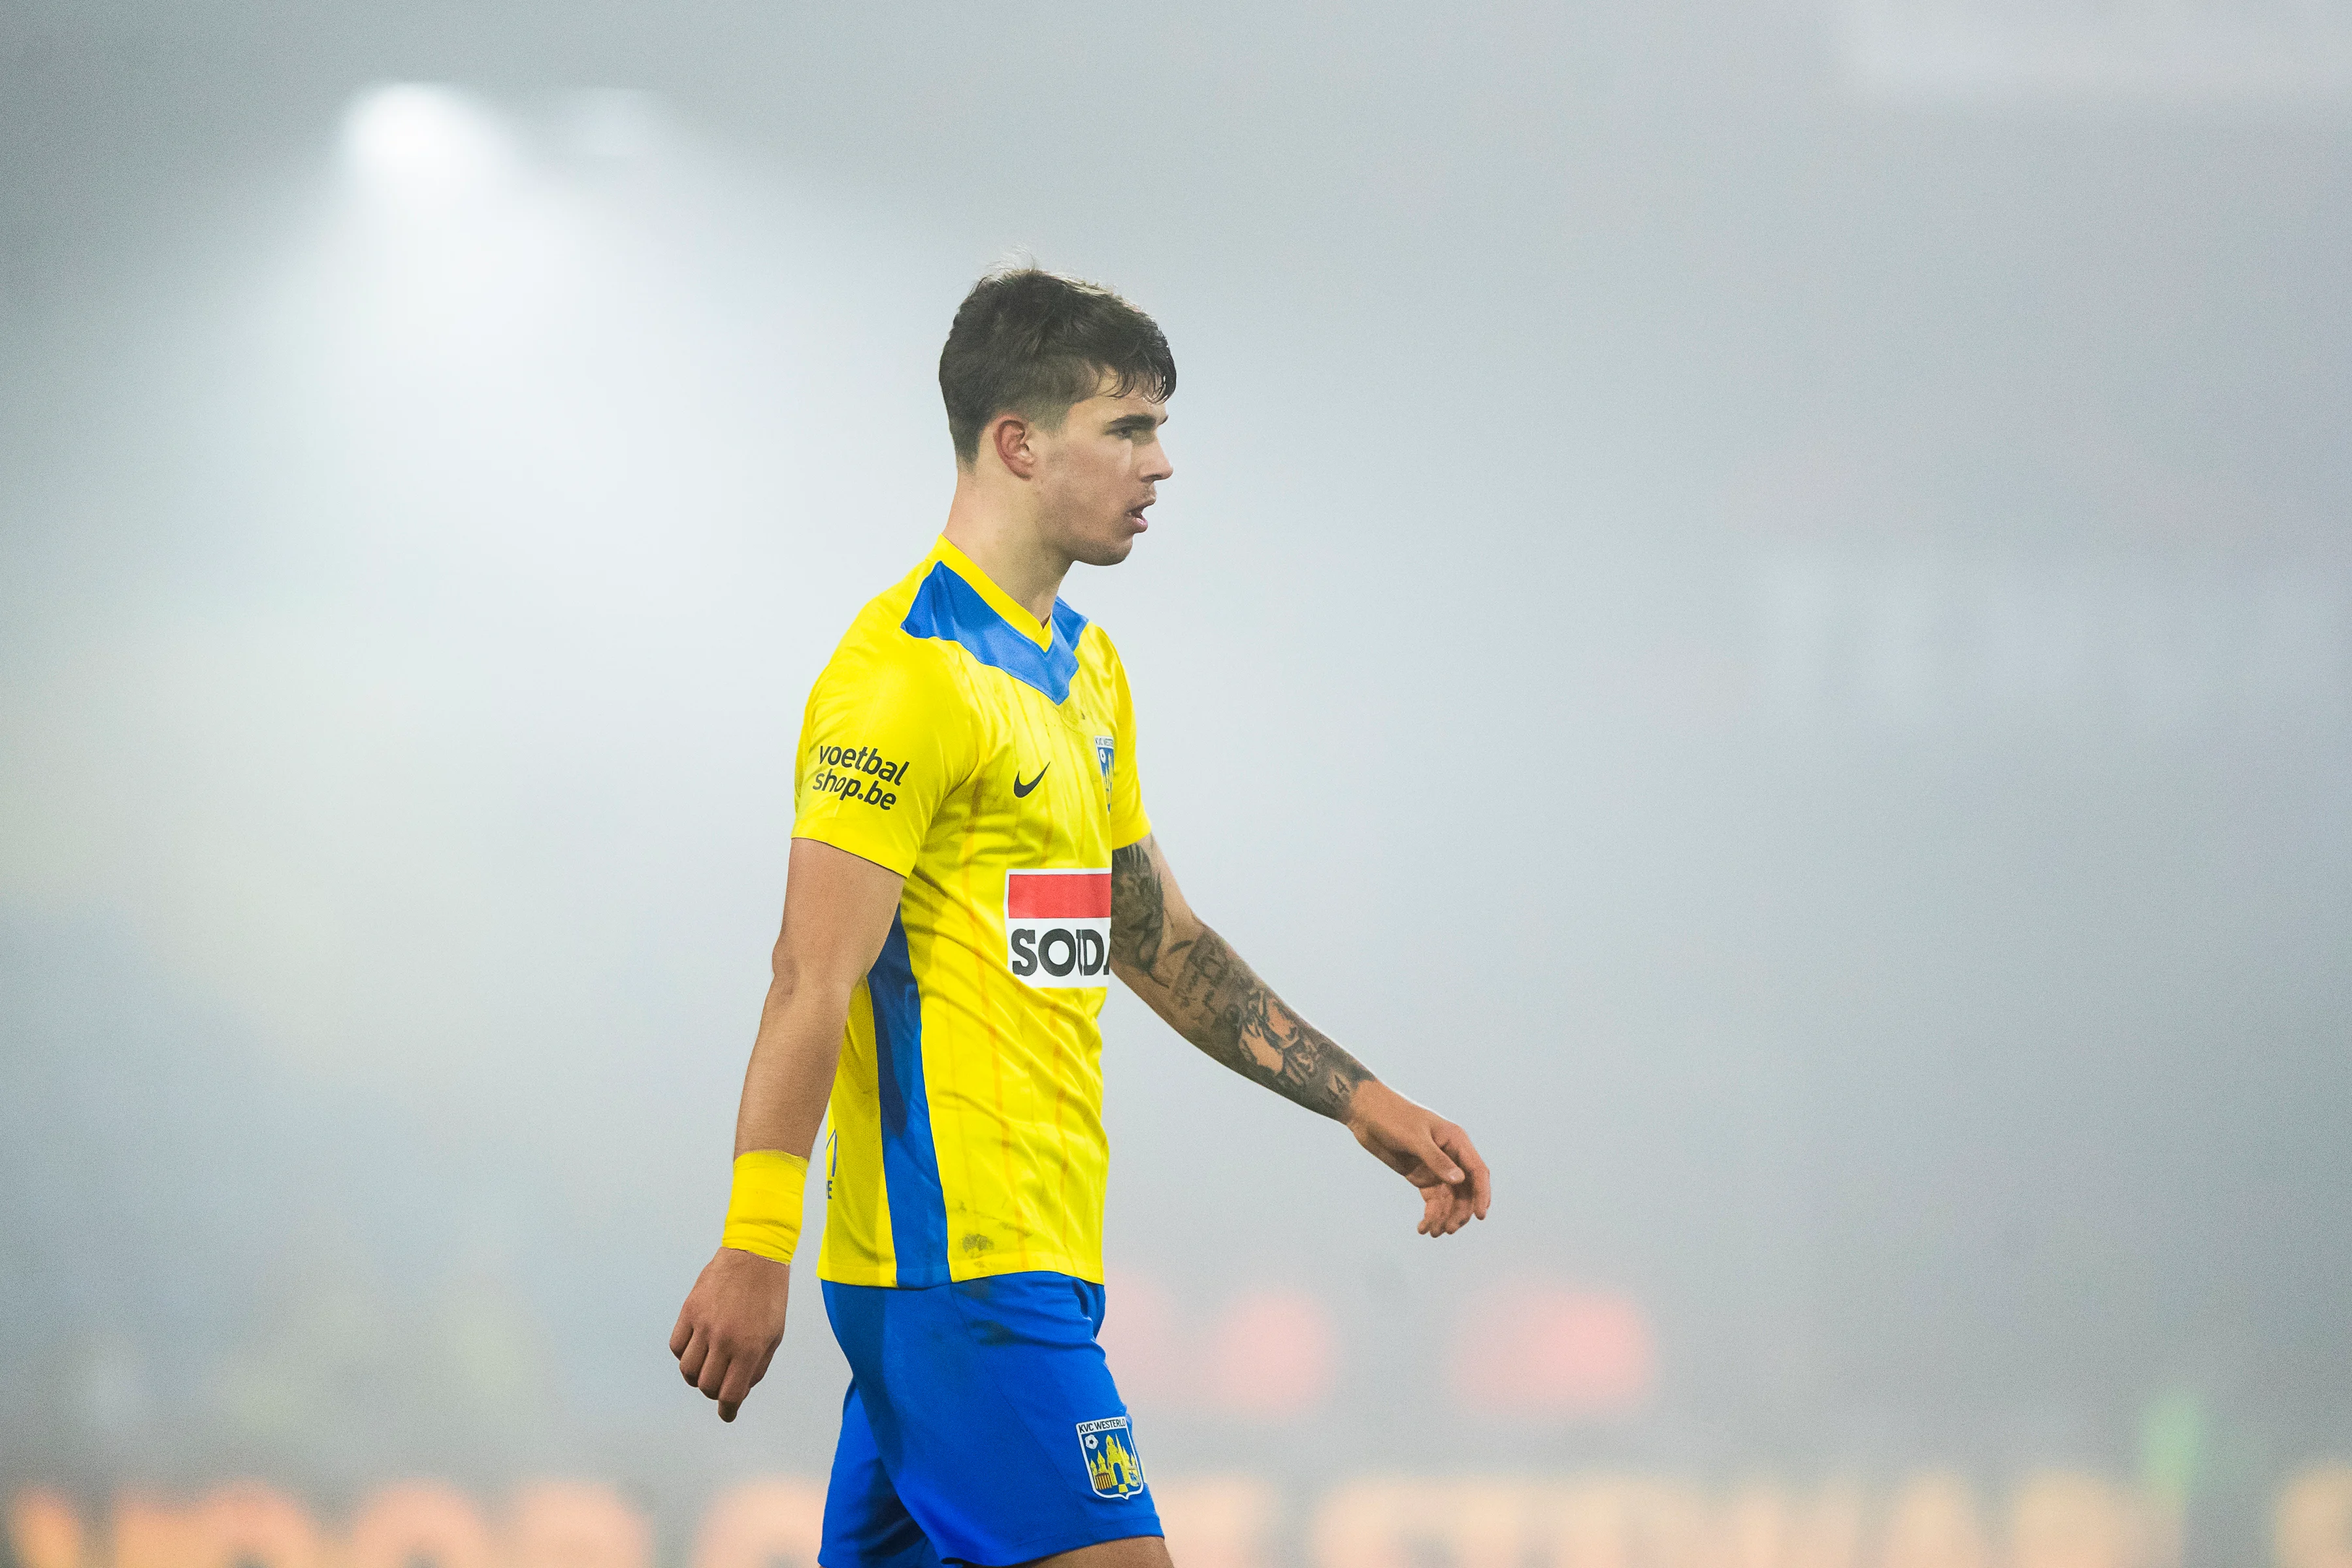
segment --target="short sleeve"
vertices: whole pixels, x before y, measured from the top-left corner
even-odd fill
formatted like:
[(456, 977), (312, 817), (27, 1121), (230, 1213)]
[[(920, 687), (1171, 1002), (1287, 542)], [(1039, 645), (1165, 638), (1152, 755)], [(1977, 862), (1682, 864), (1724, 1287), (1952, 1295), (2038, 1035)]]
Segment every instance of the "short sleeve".
[(825, 667), (807, 701), (797, 763), (793, 837), (826, 843), (903, 874), (911, 870), (940, 802), (969, 777), (978, 763), (972, 714), (960, 684), (929, 646), (917, 645), (887, 653), (845, 648)]
[(1126, 673), (1114, 650), (1112, 664), (1114, 675), (1114, 745), (1110, 773), (1109, 808), (1110, 847), (1119, 849), (1139, 841), (1152, 831), (1142, 803), (1137, 759), (1136, 725), (1131, 695)]

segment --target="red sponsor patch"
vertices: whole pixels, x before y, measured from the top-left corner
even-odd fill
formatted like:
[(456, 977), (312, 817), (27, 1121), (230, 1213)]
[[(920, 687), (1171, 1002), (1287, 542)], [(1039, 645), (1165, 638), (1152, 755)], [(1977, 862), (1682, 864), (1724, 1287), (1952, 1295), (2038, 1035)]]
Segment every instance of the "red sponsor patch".
[(1111, 878), (1108, 870), (1085, 870), (1008, 871), (1005, 910), (1009, 921), (1066, 920), (1108, 920), (1111, 914)]

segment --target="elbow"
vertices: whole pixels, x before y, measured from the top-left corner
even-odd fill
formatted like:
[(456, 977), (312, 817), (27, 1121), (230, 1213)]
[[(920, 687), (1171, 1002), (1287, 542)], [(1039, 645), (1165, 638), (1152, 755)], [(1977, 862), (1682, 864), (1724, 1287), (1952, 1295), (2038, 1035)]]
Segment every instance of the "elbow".
[(804, 957), (789, 952), (781, 943), (772, 955), (771, 973), (772, 977), (771, 994), (777, 1002), (783, 1002), (809, 990), (813, 982), (822, 978), (806, 962)]
[(784, 1007), (813, 1003), (829, 1005), (845, 1014), (861, 973), (836, 973), (828, 966), (811, 964), (803, 955), (793, 954), (780, 945), (772, 957), (771, 1006)]

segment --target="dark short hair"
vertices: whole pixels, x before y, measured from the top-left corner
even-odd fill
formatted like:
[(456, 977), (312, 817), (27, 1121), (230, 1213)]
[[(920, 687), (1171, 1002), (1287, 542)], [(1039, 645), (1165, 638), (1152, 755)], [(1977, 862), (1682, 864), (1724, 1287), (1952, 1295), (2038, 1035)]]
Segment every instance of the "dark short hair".
[(975, 285), (959, 308), (940, 357), (938, 375), (959, 462), (974, 461), (981, 434), (993, 417), (1010, 412), (1052, 426), (1076, 403), (1102, 392), (1119, 397), (1139, 392), (1164, 402), (1176, 389), (1176, 368), (1165, 337), (1152, 319), (1106, 288), (1032, 268), (992, 273)]

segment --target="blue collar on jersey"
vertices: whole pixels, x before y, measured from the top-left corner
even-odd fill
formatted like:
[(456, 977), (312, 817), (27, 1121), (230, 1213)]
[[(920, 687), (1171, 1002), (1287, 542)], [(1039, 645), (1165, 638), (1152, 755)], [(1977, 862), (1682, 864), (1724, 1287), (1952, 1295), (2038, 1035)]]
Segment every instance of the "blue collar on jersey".
[(1088, 622), (1057, 597), (1053, 609), (1051, 646), (1041, 648), (1034, 637), (1011, 625), (975, 588), (944, 561), (936, 562), (918, 589), (900, 629), (912, 636), (956, 642), (977, 660), (1039, 690), (1058, 705), (1066, 700), (1078, 663), (1076, 647)]

